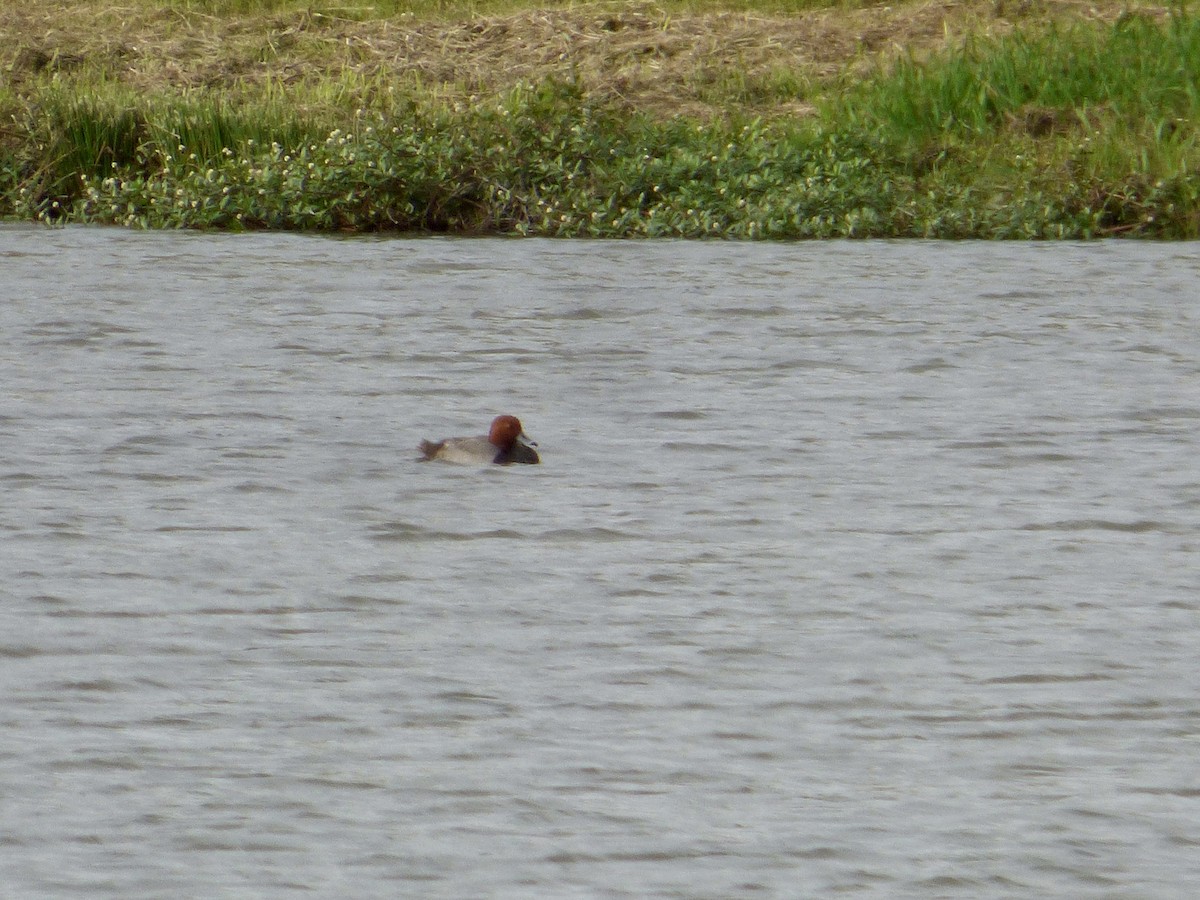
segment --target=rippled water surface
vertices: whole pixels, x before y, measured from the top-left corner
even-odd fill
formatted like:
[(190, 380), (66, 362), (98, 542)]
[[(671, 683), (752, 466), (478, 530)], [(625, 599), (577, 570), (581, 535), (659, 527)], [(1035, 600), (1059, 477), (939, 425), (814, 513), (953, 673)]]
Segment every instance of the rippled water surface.
[[(652, 243), (335, 239), (0, 228), (0, 895), (43, 898), (214, 897), (1189, 897), (1200, 882), (1200, 311), (1200, 247), (1194, 244)], [(418, 439), (480, 432), (498, 411), (518, 414), (543, 453), (543, 466), (481, 469), (415, 462)]]

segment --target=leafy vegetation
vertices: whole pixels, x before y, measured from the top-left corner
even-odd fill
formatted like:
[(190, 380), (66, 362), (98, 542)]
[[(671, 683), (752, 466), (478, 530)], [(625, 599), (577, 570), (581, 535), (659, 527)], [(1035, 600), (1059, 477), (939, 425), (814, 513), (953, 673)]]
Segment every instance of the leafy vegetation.
[[(1200, 236), (1200, 19), (1178, 9), (1169, 15), (1128, 14), (1111, 21), (1034, 22), (1003, 33), (980, 33), (928, 52), (860, 58), (825, 77), (772, 64), (753, 77), (726, 66), (695, 76), (725, 104), (720, 115), (666, 115), (593, 89), (584, 77), (546, 76), (464, 102), (458, 92), (434, 91), (418, 79), (406, 84), (345, 70), (303, 90), (275, 81), (218, 90), (142, 92), (112, 79), (47, 77), (0, 96), (14, 123), (0, 143), (0, 214), (16, 218), (158, 227), (536, 234), (562, 236), (772, 238), (875, 236), (1070, 238), (1121, 235), (1179, 238)], [(221, 12), (220, 0), (172, 0), (173, 5)], [(242, 10), (270, 0), (230, 0)]]

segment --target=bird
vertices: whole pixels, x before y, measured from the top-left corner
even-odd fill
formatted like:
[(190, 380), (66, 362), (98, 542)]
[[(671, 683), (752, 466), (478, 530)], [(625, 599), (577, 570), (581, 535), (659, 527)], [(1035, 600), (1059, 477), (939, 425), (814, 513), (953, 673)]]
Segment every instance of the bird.
[(499, 415), (492, 422), (488, 434), (468, 437), (453, 437), (436, 441), (422, 440), (419, 446), (421, 461), (436, 460), (464, 464), (538, 464), (541, 460), (536, 450), (537, 444), (528, 438), (519, 419), (511, 415)]

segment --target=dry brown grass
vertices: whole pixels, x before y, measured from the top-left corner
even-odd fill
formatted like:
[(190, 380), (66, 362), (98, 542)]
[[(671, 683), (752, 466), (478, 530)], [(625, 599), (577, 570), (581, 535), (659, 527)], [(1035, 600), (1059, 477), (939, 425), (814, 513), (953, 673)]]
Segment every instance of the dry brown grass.
[[(601, 3), (545, 8), (447, 22), (398, 17), (359, 21), (310, 10), (287, 14), (214, 16), (136, 3), (125, 6), (97, 0), (0, 0), (0, 68), (16, 91), (52, 76), (122, 83), (136, 90), (156, 93), (201, 89), (251, 93), (275, 86), (338, 84), (345, 100), (369, 105), (384, 90), (430, 93), (455, 101), (494, 96), (516, 85), (552, 77), (576, 79), (588, 93), (665, 113), (714, 114), (736, 102), (768, 112), (805, 110), (804, 85), (848, 74), (900, 52), (921, 53), (974, 34), (1004, 32), (1021, 20), (1089, 17), (1114, 18), (1130, 5), (1119, 0), (925, 0), (857, 9), (827, 9), (791, 15), (760, 15), (743, 11), (681, 12), (649, 3)], [(788, 90), (763, 89), (773, 81), (790, 83)]]

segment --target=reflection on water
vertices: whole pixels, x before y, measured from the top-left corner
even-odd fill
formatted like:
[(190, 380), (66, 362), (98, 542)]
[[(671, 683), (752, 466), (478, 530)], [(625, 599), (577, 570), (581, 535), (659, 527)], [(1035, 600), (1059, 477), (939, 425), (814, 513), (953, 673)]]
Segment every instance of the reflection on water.
[[(1200, 377), (1196, 245), (848, 243), (785, 245), (332, 239), (9, 228), (0, 230), (0, 585), (0, 779), (4, 881), (20, 896), (532, 896), (1181, 896), (1200, 876), (1195, 744), (1200, 711), (1197, 667)], [(517, 413), (542, 450), (543, 466), (479, 470), (416, 462), (418, 439), (481, 431), (496, 412)]]

